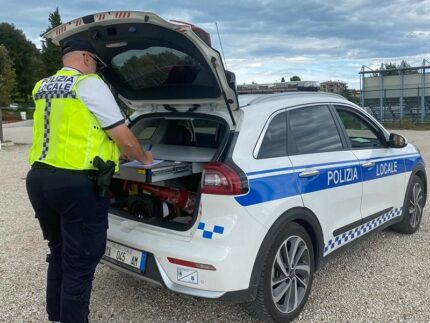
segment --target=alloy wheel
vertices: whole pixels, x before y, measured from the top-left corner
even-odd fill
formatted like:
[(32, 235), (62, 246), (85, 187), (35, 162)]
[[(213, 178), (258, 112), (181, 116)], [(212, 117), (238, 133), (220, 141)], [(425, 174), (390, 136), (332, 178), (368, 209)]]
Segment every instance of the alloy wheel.
[(308, 287), (310, 276), (310, 256), (308, 247), (305, 241), (300, 236), (290, 236), (282, 243), (277, 252), (272, 266), (271, 283), (271, 289), (272, 299), (278, 310), (283, 313), (290, 313), (296, 309), (302, 302)]
[(412, 228), (416, 228), (419, 224), (422, 216), (422, 202), (424, 197), (423, 196), (423, 191), (421, 186), (420, 183), (415, 183), (412, 189), (409, 202), (409, 210), (410, 224)]

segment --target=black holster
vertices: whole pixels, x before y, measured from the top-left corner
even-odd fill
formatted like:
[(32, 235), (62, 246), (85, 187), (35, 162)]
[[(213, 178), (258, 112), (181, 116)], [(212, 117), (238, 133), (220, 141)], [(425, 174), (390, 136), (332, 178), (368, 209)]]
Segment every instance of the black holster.
[(109, 160), (105, 162), (98, 156), (96, 156), (93, 161), (93, 165), (98, 169), (97, 183), (98, 189), (98, 195), (101, 197), (106, 197), (107, 193), (108, 193), (111, 181), (111, 179), (114, 173), (116, 164), (112, 161)]

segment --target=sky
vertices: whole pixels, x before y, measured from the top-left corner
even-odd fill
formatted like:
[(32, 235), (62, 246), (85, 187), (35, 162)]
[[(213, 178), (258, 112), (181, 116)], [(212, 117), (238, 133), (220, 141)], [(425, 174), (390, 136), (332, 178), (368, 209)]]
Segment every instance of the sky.
[(349, 88), (359, 88), (359, 72), (363, 64), (375, 70), (381, 63), (394, 62), (399, 63), (403, 59), (413, 66), (422, 64), (423, 59), (430, 59), (430, 0), (346, 0), (342, 1), (312, 0), (222, 0), (210, 1), (192, 0), (170, 1), (161, 0), (137, 1), (126, 0), (120, 1), (97, 0), (87, 1), (76, 0), (72, 1), (24, 0), (15, 1), (0, 0), (0, 22), (12, 23), (40, 48), (40, 34), (49, 26), (48, 17), (58, 6), (63, 23), (93, 13), (117, 10), (138, 10), (154, 12), (166, 20), (173, 19), (190, 22), (204, 29), (211, 34), (213, 47), (221, 51), (215, 24), (218, 26), (227, 67), (236, 74), (238, 84), (255, 82), (260, 83), (279, 82), (283, 76), (287, 81), (292, 75), (297, 75), (303, 80), (321, 81), (338, 80), (348, 83)]

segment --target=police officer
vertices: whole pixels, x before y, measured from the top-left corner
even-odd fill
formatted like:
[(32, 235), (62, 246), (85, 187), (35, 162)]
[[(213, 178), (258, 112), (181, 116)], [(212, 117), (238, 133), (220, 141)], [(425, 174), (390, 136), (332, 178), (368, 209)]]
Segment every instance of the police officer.
[(36, 106), (34, 115), (33, 142), (28, 159), (32, 166), (27, 176), (27, 191), (44, 237), (48, 242), (50, 253), (47, 257), (48, 263), (46, 305), (49, 320), (76, 323), (88, 321), (89, 303), (94, 272), (105, 250), (108, 222), (107, 218), (109, 202), (107, 196), (99, 196), (96, 182), (97, 170), (93, 163), (94, 157), (99, 156), (104, 162), (111, 161), (118, 165), (120, 149), (129, 158), (138, 160), (145, 164), (151, 163), (153, 159), (151, 152), (143, 151), (138, 141), (125, 124), (115, 100), (107, 85), (95, 74), (98, 61), (94, 48), (89, 41), (82, 39), (73, 39), (63, 43), (62, 50), (64, 67), (51, 77), (43, 79), (36, 84), (33, 91), (33, 96)]

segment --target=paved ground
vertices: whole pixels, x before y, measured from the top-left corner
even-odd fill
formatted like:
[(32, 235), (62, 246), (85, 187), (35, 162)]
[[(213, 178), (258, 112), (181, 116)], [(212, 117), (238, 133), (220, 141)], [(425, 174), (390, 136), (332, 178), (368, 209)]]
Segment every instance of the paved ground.
[[(297, 322), (430, 322), (430, 229), (429, 210), (426, 206), (422, 227), (415, 235), (407, 236), (387, 231), (372, 234), (365, 240), (331, 258), (316, 275), (312, 292), (307, 305)], [(44, 290), (46, 267), (44, 260), (47, 248), (43, 240), (25, 192), (25, 177), (28, 170), (27, 159), (29, 145), (17, 145), (0, 149), (0, 232), (0, 305), (0, 322), (46, 322), (44, 307)], [(240, 306), (213, 301), (199, 300), (175, 294), (161, 288), (157, 288), (100, 265), (96, 273), (91, 308), (91, 322), (256, 322)], [(403, 131), (409, 140), (419, 146), (427, 162), (430, 161), (430, 132)], [(24, 124), (8, 126), (4, 129), (7, 135), (18, 138), (27, 138), (29, 127)]]
[(5, 141), (9, 140), (17, 144), (31, 144), (32, 140), (32, 132), (33, 120), (25, 120), (27, 121), (22, 121), (14, 123), (9, 123), (3, 124), (3, 140)]

